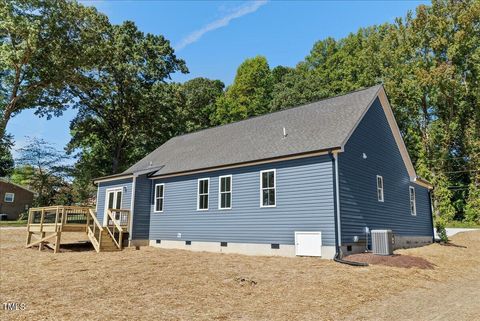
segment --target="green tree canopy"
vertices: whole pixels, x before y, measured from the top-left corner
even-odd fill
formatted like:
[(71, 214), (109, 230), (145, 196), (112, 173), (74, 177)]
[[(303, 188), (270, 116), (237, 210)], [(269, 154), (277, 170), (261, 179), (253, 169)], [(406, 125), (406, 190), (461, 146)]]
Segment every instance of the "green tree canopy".
[(269, 106), (273, 84), (271, 71), (266, 58), (262, 56), (257, 57), (245, 60), (239, 67), (233, 83), (227, 90), (224, 96), (220, 97), (216, 105), (216, 110), (214, 118), (215, 122), (219, 124), (223, 124), (244, 119), (249, 117), (263, 114), (269, 111)]
[(101, 40), (96, 32), (107, 21), (106, 17), (98, 13), (95, 8), (83, 6), (73, 1), (59, 0), (24, 0), (20, 1), (0, 0), (0, 138), (4, 137), (9, 120), (23, 109), (36, 108), (36, 113), (40, 115), (60, 114), (72, 99), (66, 88), (78, 81), (78, 71), (91, 63), (92, 53), (91, 48)]
[(134, 23), (128, 21), (120, 25), (108, 25), (101, 31), (104, 40), (96, 49), (95, 69), (84, 71), (82, 81), (71, 89), (71, 94), (77, 98), (75, 105), (79, 112), (71, 124), (72, 138), (68, 145), (68, 152), (80, 151), (77, 166), (84, 179), (121, 172), (177, 132), (177, 122), (176, 118), (178, 105), (175, 86), (165, 83), (173, 72), (188, 72), (183, 60), (176, 57), (169, 41), (160, 35), (146, 34), (138, 30)]
[(410, 12), (405, 19), (398, 19), (392, 24), (362, 28), (342, 39), (336, 40), (330, 38), (317, 42), (308, 56), (293, 69), (289, 70), (274, 86), (271, 103), (272, 110), (305, 103), (379, 83), (384, 84), (408, 149), (418, 173), (435, 184), (435, 201), (436, 213), (448, 219), (462, 219), (466, 208), (469, 213), (479, 208), (474, 196), (479, 187), (478, 174), (480, 169), (478, 143), (480, 139), (480, 88), (479, 84), (480, 54), (480, 1), (432, 1), (432, 6), (420, 5), (414, 14)]
[(209, 127), (213, 124), (211, 118), (215, 111), (215, 102), (223, 93), (224, 86), (223, 82), (199, 77), (201, 78), (195, 78), (186, 82), (179, 87), (183, 102), (181, 108), (183, 120), (182, 122), (185, 127), (185, 132), (189, 132), (195, 130)]
[(71, 167), (66, 165), (67, 156), (47, 142), (41, 139), (31, 138), (26, 146), (19, 149), (19, 158), (15, 160), (18, 165), (15, 169), (12, 175), (12, 180), (20, 184), (28, 186), (38, 194), (34, 203), (39, 206), (45, 206), (57, 204), (64, 205), (70, 205), (73, 200), (70, 191), (70, 183)]

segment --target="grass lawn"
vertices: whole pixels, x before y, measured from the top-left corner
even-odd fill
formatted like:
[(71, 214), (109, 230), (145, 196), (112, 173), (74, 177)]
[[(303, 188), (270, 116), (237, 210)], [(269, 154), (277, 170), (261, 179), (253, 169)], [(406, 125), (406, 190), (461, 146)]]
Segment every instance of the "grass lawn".
[(480, 228), (480, 224), (469, 222), (453, 221), (448, 223), (447, 224), (446, 228)]
[[(161, 249), (143, 247), (139, 250), (127, 249), (121, 252), (97, 253), (91, 250), (56, 253), (24, 248), (25, 231), (0, 229), (0, 302), (26, 303), (26, 309), (21, 311), (0, 311), (0, 320), (228, 320), (433, 320), (475, 320), (480, 314), (480, 231), (456, 234), (449, 246), (435, 244), (416, 249), (400, 250), (395, 253), (421, 257), (432, 263), (435, 267), (428, 269), (389, 267), (381, 265), (371, 265), (367, 267), (354, 267), (316, 258), (261, 257)], [(85, 239), (85, 234), (65, 233), (62, 241), (68, 243)]]
[(0, 227), (9, 227), (22, 226), (26, 226), (27, 221), (25, 220), (18, 220), (14, 221), (0, 221)]

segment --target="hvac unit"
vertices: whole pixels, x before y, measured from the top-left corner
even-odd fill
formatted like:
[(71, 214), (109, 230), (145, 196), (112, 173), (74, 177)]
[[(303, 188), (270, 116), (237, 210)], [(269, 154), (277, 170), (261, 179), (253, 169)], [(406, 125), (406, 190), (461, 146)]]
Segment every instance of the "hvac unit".
[(392, 255), (393, 251), (394, 239), (392, 230), (372, 230), (371, 232), (372, 248), (373, 254), (380, 255)]

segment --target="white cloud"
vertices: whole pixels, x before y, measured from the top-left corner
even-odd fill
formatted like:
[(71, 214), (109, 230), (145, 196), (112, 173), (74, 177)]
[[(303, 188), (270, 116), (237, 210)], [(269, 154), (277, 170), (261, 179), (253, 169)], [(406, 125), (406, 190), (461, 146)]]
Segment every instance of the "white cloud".
[(245, 5), (238, 8), (231, 13), (219, 19), (214, 21), (195, 31), (191, 33), (179, 42), (175, 47), (176, 50), (180, 50), (193, 43), (197, 41), (205, 34), (209, 32), (220, 28), (225, 27), (233, 20), (254, 12), (267, 3), (267, 0), (251, 1)]

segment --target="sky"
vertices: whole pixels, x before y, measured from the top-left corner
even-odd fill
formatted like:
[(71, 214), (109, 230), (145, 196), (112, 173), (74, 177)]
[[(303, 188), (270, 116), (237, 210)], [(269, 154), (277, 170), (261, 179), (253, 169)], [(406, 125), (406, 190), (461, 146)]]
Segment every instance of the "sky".
[[(80, 1), (85, 5), (94, 6), (101, 12), (107, 15), (112, 23), (119, 24), (126, 20), (134, 21), (141, 31), (146, 33), (161, 34), (171, 41), (178, 57), (185, 60), (190, 73), (173, 75), (172, 80), (182, 82), (197, 77), (204, 77), (221, 80), (227, 85), (232, 83), (237, 68), (245, 59), (260, 55), (265, 56), (272, 68), (278, 65), (293, 66), (307, 56), (314, 43), (327, 37), (341, 38), (363, 27), (386, 22), (393, 22), (396, 17), (403, 17), (408, 11), (425, 2), (412, 1), (242, 1), (95, 1)], [(14, 136), (15, 144), (13, 154), (18, 157), (17, 149), (25, 145), (28, 137), (42, 138), (51, 143), (59, 149), (63, 149), (70, 139), (69, 124), (75, 115), (75, 110), (67, 110), (63, 116), (50, 119), (38, 118), (32, 110), (26, 110), (15, 116), (8, 125), (7, 131)]]

